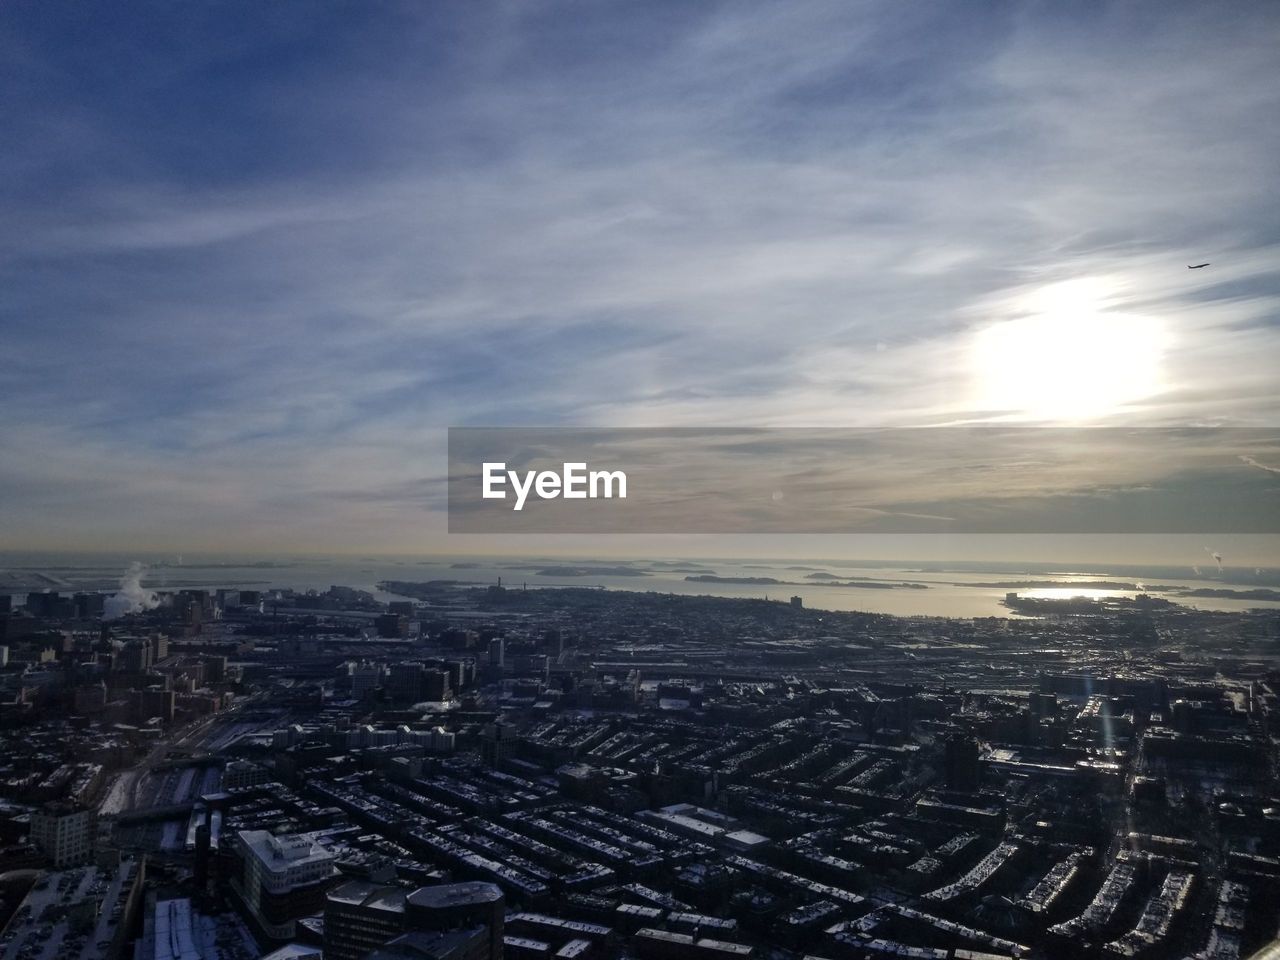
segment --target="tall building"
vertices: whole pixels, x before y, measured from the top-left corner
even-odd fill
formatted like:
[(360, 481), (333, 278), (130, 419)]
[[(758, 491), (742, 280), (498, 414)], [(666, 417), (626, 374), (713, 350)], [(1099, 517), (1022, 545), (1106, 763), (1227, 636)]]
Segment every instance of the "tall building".
[(64, 800), (47, 804), (30, 815), (30, 838), (33, 844), (47, 856), (56, 870), (89, 862), (93, 857), (96, 826), (94, 812), (90, 809)]
[(967, 792), (977, 790), (980, 780), (980, 771), (979, 750), (977, 740), (968, 734), (951, 734), (945, 741), (944, 765), (946, 785), (948, 789)]
[(411, 930), (427, 932), (463, 931), (480, 926), (488, 932), (488, 960), (497, 960), (503, 956), (503, 935), (505, 903), (502, 891), (495, 884), (479, 881), (422, 887), (408, 895), (406, 899), (406, 921)]
[(158, 717), (166, 723), (173, 722), (176, 703), (175, 691), (156, 686), (139, 691), (132, 691), (135, 712), (138, 719), (143, 722)]
[(356, 880), (343, 883), (327, 892), (324, 911), (324, 955), (327, 960), (359, 960), (373, 950), (387, 943), (405, 931), (405, 907), (406, 891), (402, 888)]
[(125, 643), (119, 657), (120, 670), (125, 673), (132, 674), (141, 674), (148, 671), (152, 662), (152, 647), (150, 643), (140, 639), (132, 639)]
[(424, 742), (425, 747), (432, 753), (451, 753), (456, 747), (456, 735), (452, 732), (446, 731), (443, 727), (437, 726), (431, 730)]
[(387, 956), (417, 957), (421, 960), (495, 960), (502, 957), (505, 903), (501, 890), (492, 884), (480, 882), (437, 885), (408, 892), (400, 887), (351, 880), (330, 890), (326, 896), (324, 922), (326, 960), (358, 960), (384, 948)]
[(468, 650), (477, 647), (478, 635), (473, 631), (457, 628), (451, 628), (442, 632), (439, 637), (440, 644), (447, 648), (457, 650)]
[(74, 607), (69, 598), (64, 600), (55, 590), (48, 592), (32, 592), (28, 593), (25, 606), (29, 614), (34, 617), (56, 617), (73, 611)]
[(335, 875), (334, 855), (307, 835), (276, 836), (264, 830), (242, 830), (236, 837), (236, 850), (242, 866), (240, 875), (232, 879), (232, 885), (261, 930), (271, 939), (290, 939), (295, 935), (296, 920), (320, 912), (325, 904), (325, 894)]
[(408, 661), (391, 664), (388, 670), (386, 684), (387, 691), (392, 700), (398, 703), (416, 703), (423, 699), (424, 676), (426, 671), (425, 665), (418, 661)]
[(490, 766), (500, 767), (511, 756), (521, 740), (514, 732), (510, 725), (499, 722), (484, 725), (481, 734), (480, 745), (481, 755)]
[(212, 618), (214, 610), (213, 595), (208, 590), (198, 589), (185, 589), (180, 591), (173, 597), (173, 608), (182, 618), (188, 626), (198, 633), (203, 622)]
[(377, 616), (374, 622), (378, 637), (389, 639), (405, 639), (409, 637), (410, 623), (409, 618), (402, 614), (388, 613)]
[(228, 658), (225, 656), (205, 655), (203, 659), (205, 670), (205, 681), (210, 684), (219, 684), (225, 681)]
[(450, 676), (451, 686), (455, 694), (473, 686), (476, 679), (476, 661), (469, 658), (462, 660), (445, 662), (445, 668)]
[(353, 697), (360, 698), (371, 692), (383, 684), (383, 674), (381, 666), (376, 663), (361, 662), (350, 667), (351, 691)]
[(412, 932), (401, 935), (368, 954), (366, 960), (490, 960), (497, 955), (492, 954), (486, 930), (482, 926), (465, 930), (432, 933)]
[(450, 678), (448, 672), (441, 670), (432, 670), (424, 673), (423, 680), (423, 691), (422, 700), (437, 702), (448, 700), (451, 692)]
[(75, 608), (75, 614), (77, 618), (87, 619), (95, 617), (100, 617), (104, 614), (105, 599), (104, 595), (100, 593), (79, 592), (74, 595), (73, 600)]

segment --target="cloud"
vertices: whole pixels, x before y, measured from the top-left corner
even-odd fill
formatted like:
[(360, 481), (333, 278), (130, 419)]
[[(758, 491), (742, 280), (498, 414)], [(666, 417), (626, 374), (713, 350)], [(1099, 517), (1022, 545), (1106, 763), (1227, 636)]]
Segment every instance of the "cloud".
[(1242, 455), (1238, 457), (1242, 462), (1248, 465), (1273, 474), (1280, 474), (1280, 467), (1273, 466), (1262, 463), (1249, 456)]
[[(1065, 278), (1106, 278), (1117, 290), (1108, 309), (1158, 318), (1167, 332), (1163, 391), (1119, 411), (1119, 422), (1273, 423), (1277, 236), (1274, 214), (1256, 199), (1274, 181), (1277, 13), (1260, 4), (1225, 15), (1200, 5), (1106, 4), (1084, 13), (1044, 4), (978, 16), (941, 4), (801, 2), (586, 10), (557, 3), (256, 9), (244, 18), (178, 16), (162, 5), (104, 12), (15, 13), (0, 35), (13, 146), (0, 161), (0, 279), (7, 293), (0, 315), (11, 362), (0, 374), (7, 433), (25, 452), (0, 468), (11, 542), (42, 543), (56, 522), (100, 539), (141, 534), (150, 542), (297, 542), (299, 523), (321, 505), (332, 541), (413, 546), (440, 530), (433, 497), (416, 497), (405, 478), (439, 476), (448, 424), (759, 425), (908, 425), (1005, 417), (980, 405), (968, 359), (973, 338), (987, 326), (1017, 317), (1036, 290)], [(1215, 264), (1188, 276), (1192, 256)]]

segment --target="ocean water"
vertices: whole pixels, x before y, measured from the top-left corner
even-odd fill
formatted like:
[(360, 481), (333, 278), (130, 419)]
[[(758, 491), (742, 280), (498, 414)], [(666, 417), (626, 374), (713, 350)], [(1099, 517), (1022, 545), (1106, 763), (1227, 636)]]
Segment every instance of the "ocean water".
[[(1086, 569), (1064, 570), (1045, 565), (1010, 564), (1006, 570), (997, 564), (925, 564), (819, 560), (646, 559), (625, 561), (534, 557), (309, 557), (247, 558), (228, 555), (68, 554), (0, 552), (0, 592), (24, 598), (28, 591), (116, 590), (131, 571), (140, 571), (143, 586), (150, 589), (215, 588), (322, 590), (336, 584), (371, 591), (383, 599), (395, 598), (376, 589), (381, 581), (451, 580), (482, 586), (500, 583), (510, 587), (582, 587), (745, 598), (800, 596), (807, 608), (963, 618), (1013, 615), (1001, 602), (1009, 591), (1032, 597), (1103, 596), (1125, 597), (1147, 592), (1196, 609), (1236, 611), (1254, 608), (1280, 609), (1280, 601), (1180, 596), (1179, 590), (1202, 588), (1250, 589), (1275, 581), (1275, 571), (1212, 571), (1197, 577), (1169, 577), (1159, 570), (1091, 565)], [(771, 578), (784, 583), (695, 582), (684, 579), (691, 574), (733, 578)], [(823, 580), (829, 577), (869, 584), (861, 587), (837, 586)]]

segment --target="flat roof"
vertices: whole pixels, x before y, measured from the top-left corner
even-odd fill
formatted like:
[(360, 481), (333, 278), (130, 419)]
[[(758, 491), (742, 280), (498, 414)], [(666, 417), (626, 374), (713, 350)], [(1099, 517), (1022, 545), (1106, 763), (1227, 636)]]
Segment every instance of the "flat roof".
[(339, 885), (327, 893), (327, 900), (357, 906), (387, 910), (393, 912), (403, 912), (408, 892), (401, 888), (359, 880), (353, 880)]
[(480, 881), (470, 881), (461, 883), (445, 884), (422, 887), (407, 895), (407, 902), (413, 906), (438, 909), (467, 904), (492, 904), (503, 900), (503, 895), (499, 887), (491, 883)]

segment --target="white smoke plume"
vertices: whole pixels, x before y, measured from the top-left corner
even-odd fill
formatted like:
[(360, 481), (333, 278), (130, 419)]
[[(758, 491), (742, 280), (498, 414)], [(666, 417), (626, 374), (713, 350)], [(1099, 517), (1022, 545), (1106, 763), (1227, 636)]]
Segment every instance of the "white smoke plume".
[(156, 594), (143, 588), (141, 582), (145, 567), (135, 560), (122, 577), (119, 591), (104, 602), (104, 619), (110, 619), (155, 608), (160, 603)]

